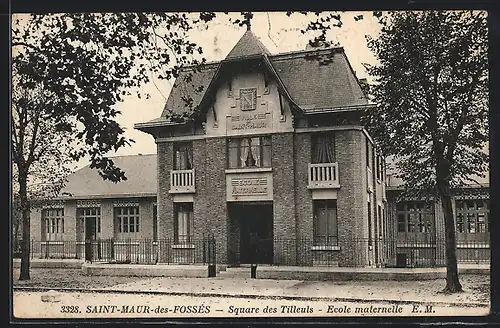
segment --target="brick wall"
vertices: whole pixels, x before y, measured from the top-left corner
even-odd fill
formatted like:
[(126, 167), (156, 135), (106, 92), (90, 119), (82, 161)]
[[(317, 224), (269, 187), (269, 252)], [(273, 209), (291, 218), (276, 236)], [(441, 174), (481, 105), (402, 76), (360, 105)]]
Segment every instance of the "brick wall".
[[(273, 178), (273, 205), (274, 227), (273, 232), (275, 238), (281, 239), (296, 238), (297, 226), (296, 228), (295, 203), (296, 205), (295, 194), (294, 165), (294, 149), (294, 133), (283, 133), (272, 135), (272, 156)], [(287, 252), (282, 252), (278, 249), (275, 249), (275, 254), (281, 254), (282, 259), (275, 256), (275, 263), (285, 262), (294, 264), (296, 257), (295, 247), (287, 247)]]
[(158, 201), (157, 205), (158, 223), (158, 238), (163, 239), (174, 238), (174, 220), (173, 222), (174, 215), (173, 200), (172, 196), (169, 192), (170, 186), (170, 172), (173, 168), (173, 142), (162, 142), (157, 144), (158, 172)]
[[(337, 208), (339, 244), (342, 254), (339, 260), (339, 266), (352, 266), (356, 264), (365, 264), (367, 250), (362, 243), (357, 243), (355, 247), (348, 241), (351, 237), (360, 238), (364, 238), (368, 236), (367, 229), (366, 214), (366, 186), (363, 182), (363, 176), (366, 175), (366, 167), (364, 153), (364, 138), (361, 131), (354, 130), (336, 131), (336, 152), (339, 171), (339, 182), (341, 187), (338, 192)], [(350, 251), (353, 247), (355, 251)]]
[(194, 214), (195, 238), (201, 238), (203, 235), (212, 234), (216, 237), (216, 254), (218, 263), (227, 263), (227, 240), (228, 236), (227, 232), (228, 220), (226, 197), (226, 179), (225, 175), (226, 161), (226, 142), (225, 138), (211, 138), (205, 140), (193, 141), (194, 167), (196, 174), (196, 193), (194, 196)]
[[(158, 231), (158, 239), (166, 239), (174, 237), (174, 215), (173, 200), (172, 196), (169, 192), (170, 186), (170, 172), (173, 168), (173, 142), (157, 142), (158, 178), (158, 199), (157, 203), (158, 225), (157, 227)], [(160, 251), (159, 262), (165, 262), (170, 259), (165, 258), (169, 254), (168, 250), (163, 250), (161, 246), (170, 247), (162, 243), (160, 246)]]
[[(294, 154), (295, 152), (295, 199), (296, 203), (297, 237), (300, 239), (313, 241), (313, 204), (311, 192), (308, 188), (308, 167), (311, 157), (311, 139), (309, 133), (297, 133), (295, 137)], [(299, 250), (298, 265), (305, 265), (310, 262), (309, 255), (311, 250), (303, 249), (305, 247), (300, 247)]]

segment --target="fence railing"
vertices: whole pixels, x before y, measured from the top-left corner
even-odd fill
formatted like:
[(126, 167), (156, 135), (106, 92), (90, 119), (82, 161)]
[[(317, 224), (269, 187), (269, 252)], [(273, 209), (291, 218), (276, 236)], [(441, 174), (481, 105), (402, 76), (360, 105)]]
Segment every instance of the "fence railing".
[[(385, 267), (438, 267), (446, 265), (445, 241), (419, 240), (351, 238), (324, 238), (320, 239), (308, 238), (265, 238), (253, 237), (244, 243), (237, 242), (227, 243), (232, 246), (227, 250), (228, 258), (216, 258), (216, 237), (208, 237), (180, 243), (172, 239), (160, 239), (155, 241), (148, 239), (128, 240), (105, 239), (81, 241), (30, 241), (30, 258), (53, 259), (80, 259), (94, 262), (152, 264), (160, 263), (173, 264), (195, 264), (238, 263), (298, 266), (327, 266), (360, 267), (372, 266)], [(489, 263), (491, 254), (489, 242), (479, 241), (466, 241), (457, 244), (457, 259), (459, 263)]]
[(154, 241), (150, 239), (133, 240), (129, 239), (124, 240), (106, 239), (79, 241), (31, 241), (30, 248), (31, 258), (52, 259), (80, 259), (95, 262), (120, 263), (151, 264), (161, 263), (172, 264), (216, 264), (216, 251), (215, 238), (211, 237), (193, 240), (182, 243), (177, 242), (173, 239), (162, 239)]
[[(446, 265), (445, 241), (413, 240), (407, 240), (384, 238), (331, 238), (318, 240), (313, 238), (270, 238), (266, 239), (253, 238), (252, 243), (247, 249), (253, 251), (253, 257), (251, 261), (258, 263), (260, 259), (267, 259), (262, 262), (274, 265), (307, 266), (327, 266), (360, 267), (372, 266), (383, 267), (441, 267)], [(489, 242), (475, 241), (457, 243), (457, 262), (462, 263), (490, 263), (490, 253)]]

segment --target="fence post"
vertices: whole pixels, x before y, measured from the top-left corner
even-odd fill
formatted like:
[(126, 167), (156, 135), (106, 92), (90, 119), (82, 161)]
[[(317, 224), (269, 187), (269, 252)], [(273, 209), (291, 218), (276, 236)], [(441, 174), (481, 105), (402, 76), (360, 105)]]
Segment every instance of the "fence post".
[(114, 243), (114, 239), (113, 237), (109, 239), (110, 241), (110, 261), (115, 260), (115, 251), (114, 247), (115, 247)]
[(49, 242), (50, 241), (46, 240), (45, 254), (45, 258), (48, 259), (49, 257)]
[(92, 256), (93, 258), (92, 249), (91, 239), (90, 241), (87, 237), (85, 240), (85, 249), (84, 247), (85, 255), (85, 261), (90, 262), (92, 262)]
[(215, 236), (211, 235), (208, 240), (208, 277), (216, 277), (216, 249)]

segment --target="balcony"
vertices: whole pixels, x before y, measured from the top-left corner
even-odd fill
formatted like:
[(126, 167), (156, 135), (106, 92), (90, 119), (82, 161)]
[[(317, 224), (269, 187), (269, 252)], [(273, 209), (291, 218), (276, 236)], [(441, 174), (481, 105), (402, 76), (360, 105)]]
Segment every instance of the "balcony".
[(319, 163), (315, 164), (308, 164), (309, 174), (309, 180), (308, 189), (321, 189), (336, 188), (340, 188), (339, 180), (338, 167), (338, 163)]
[(195, 175), (194, 168), (190, 170), (174, 170), (170, 171), (170, 188), (169, 193), (195, 193)]

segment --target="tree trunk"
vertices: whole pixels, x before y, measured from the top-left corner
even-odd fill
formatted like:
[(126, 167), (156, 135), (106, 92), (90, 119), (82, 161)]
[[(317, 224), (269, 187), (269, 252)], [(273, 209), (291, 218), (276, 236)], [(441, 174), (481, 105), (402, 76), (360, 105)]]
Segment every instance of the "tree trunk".
[(462, 287), (459, 281), (458, 273), (456, 249), (456, 244), (455, 225), (452, 207), (452, 202), (451, 197), (448, 191), (449, 189), (445, 187), (438, 187), (441, 193), (440, 197), (444, 216), (445, 228), (445, 243), (446, 265), (447, 272), (446, 277), (446, 286), (443, 292), (448, 293), (462, 292)]
[(29, 280), (30, 278), (30, 222), (30, 206), (29, 201), (27, 195), (27, 173), (19, 171), (19, 187), (20, 205), (22, 213), (22, 230), (21, 253), (21, 264), (19, 280)]

